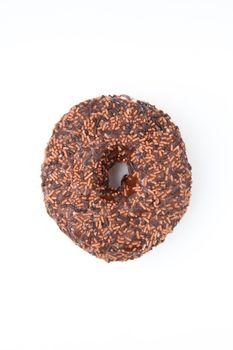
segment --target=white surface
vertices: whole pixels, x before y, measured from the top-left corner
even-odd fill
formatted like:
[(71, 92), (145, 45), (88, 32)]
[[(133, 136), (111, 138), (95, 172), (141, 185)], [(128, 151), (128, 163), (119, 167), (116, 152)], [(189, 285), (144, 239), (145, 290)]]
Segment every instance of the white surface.
[[(0, 0), (0, 71), (1, 173), (0, 294), (0, 350), (147, 349), (167, 350), (172, 349), (233, 349), (233, 301), (232, 272), (233, 260), (232, 197), (233, 105), (232, 101), (233, 57), (232, 39), (233, 23), (232, 19), (233, 5), (231, 0), (163, 1), (104, 1), (52, 0), (31, 1)], [(69, 108), (85, 99), (104, 94), (117, 94), (122, 93), (150, 102), (170, 114), (181, 130), (193, 170), (193, 191), (190, 209), (163, 245), (135, 261), (108, 264), (89, 255), (77, 247), (61, 232), (45, 211), (40, 188), (40, 167), (53, 126)]]

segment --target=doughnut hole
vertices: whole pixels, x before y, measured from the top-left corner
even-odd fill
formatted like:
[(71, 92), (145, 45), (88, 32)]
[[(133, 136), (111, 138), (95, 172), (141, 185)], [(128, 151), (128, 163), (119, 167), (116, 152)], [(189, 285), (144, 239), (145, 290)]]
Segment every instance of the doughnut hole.
[(106, 150), (101, 158), (98, 163), (97, 169), (98, 177), (98, 188), (100, 192), (100, 197), (109, 200), (119, 199), (123, 197), (127, 197), (135, 192), (134, 187), (139, 183), (137, 173), (134, 165), (131, 160), (131, 157), (133, 150), (122, 146), (119, 146)]
[(117, 190), (121, 185), (122, 180), (124, 177), (129, 175), (128, 167), (127, 163), (120, 162), (116, 162), (109, 170), (108, 172), (109, 182), (109, 187), (113, 188), (113, 189)]

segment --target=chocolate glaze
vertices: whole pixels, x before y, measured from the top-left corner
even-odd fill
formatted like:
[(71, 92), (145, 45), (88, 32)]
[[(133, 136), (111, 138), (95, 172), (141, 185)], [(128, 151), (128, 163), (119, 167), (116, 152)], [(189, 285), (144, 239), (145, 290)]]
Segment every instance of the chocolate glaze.
[[(134, 100), (127, 96), (103, 96), (90, 100), (85, 101), (75, 106), (56, 124), (51, 138), (46, 149), (44, 162), (42, 166), (42, 186), (46, 207), (50, 216), (55, 219), (60, 229), (64, 232), (78, 245), (90, 253), (107, 261), (125, 260), (137, 258), (164, 240), (166, 236), (175, 226), (184, 214), (189, 203), (191, 188), (191, 167), (188, 162), (184, 144), (178, 128), (173, 124), (169, 116), (148, 103)], [(127, 162), (129, 174), (123, 178), (120, 187), (116, 189), (109, 187), (109, 169), (117, 162)]]

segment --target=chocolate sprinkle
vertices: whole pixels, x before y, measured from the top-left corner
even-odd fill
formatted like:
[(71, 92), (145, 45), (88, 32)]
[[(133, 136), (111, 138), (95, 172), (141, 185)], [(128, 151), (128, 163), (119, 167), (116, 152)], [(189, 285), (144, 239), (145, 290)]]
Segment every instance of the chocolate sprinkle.
[[(42, 168), (42, 188), (48, 214), (56, 221), (62, 231), (66, 234), (78, 245), (90, 253), (109, 262), (118, 260), (123, 261), (139, 257), (164, 240), (167, 234), (172, 231), (186, 211), (190, 199), (191, 183), (191, 167), (188, 162), (184, 145), (178, 127), (174, 125), (169, 116), (148, 103), (135, 100), (125, 95), (117, 96), (103, 96), (85, 101), (73, 107), (56, 125), (45, 152), (45, 158)], [(129, 174), (122, 179), (120, 187), (115, 190), (109, 186), (108, 174), (109, 170), (116, 162), (124, 162), (128, 165)]]

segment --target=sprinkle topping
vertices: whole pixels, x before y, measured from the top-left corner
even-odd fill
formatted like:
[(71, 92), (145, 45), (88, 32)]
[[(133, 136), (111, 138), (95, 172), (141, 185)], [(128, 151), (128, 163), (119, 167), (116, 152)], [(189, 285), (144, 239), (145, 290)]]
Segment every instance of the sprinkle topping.
[[(44, 162), (42, 166), (42, 189), (47, 210), (49, 214), (57, 223), (61, 230), (65, 233), (78, 245), (90, 253), (109, 262), (112, 261), (133, 259), (142, 255), (164, 240), (167, 234), (172, 231), (185, 212), (189, 203), (191, 187), (191, 167), (188, 162), (183, 142), (178, 127), (174, 125), (169, 116), (148, 103), (131, 99), (126, 95), (119, 96), (103, 96), (85, 101), (73, 107), (56, 125), (46, 149)], [(109, 169), (117, 162), (126, 163), (128, 167), (128, 175), (123, 178), (120, 186), (116, 189), (109, 186)]]

